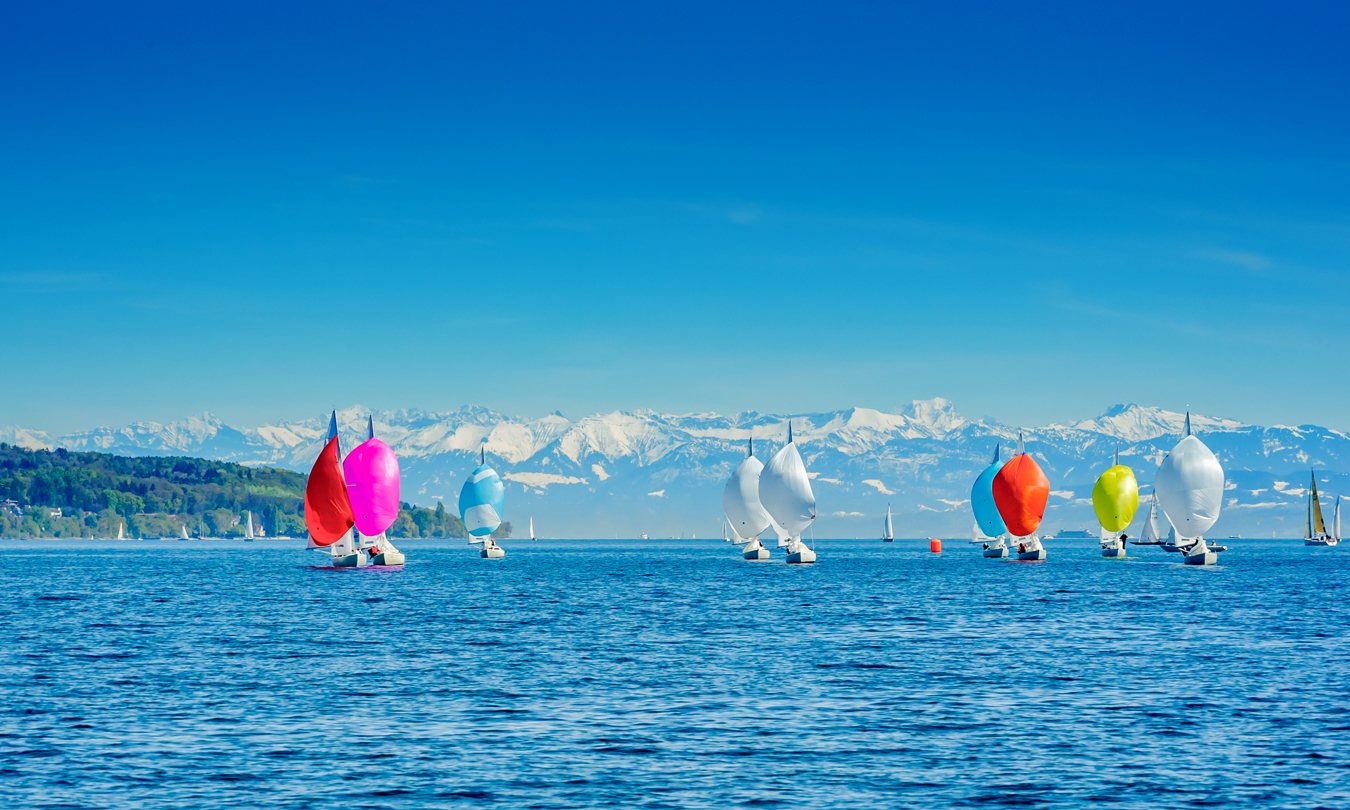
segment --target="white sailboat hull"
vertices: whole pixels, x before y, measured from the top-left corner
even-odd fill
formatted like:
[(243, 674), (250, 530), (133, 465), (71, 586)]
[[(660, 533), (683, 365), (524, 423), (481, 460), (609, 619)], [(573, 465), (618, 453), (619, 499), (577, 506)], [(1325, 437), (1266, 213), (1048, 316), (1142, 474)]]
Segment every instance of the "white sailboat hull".
[(367, 567), (369, 563), (367, 556), (362, 552), (357, 552), (353, 554), (333, 557), (333, 567), (347, 567), (360, 568)]
[(1187, 554), (1184, 558), (1184, 563), (1187, 565), (1208, 566), (1217, 564), (1217, 553), (1206, 550), (1195, 554)]
[(1109, 547), (1103, 548), (1101, 553), (1104, 558), (1125, 558), (1127, 555), (1126, 549), (1118, 546), (1119, 547)]
[(371, 565), (384, 566), (401, 566), (406, 564), (406, 557), (402, 552), (392, 551), (388, 551), (376, 555), (371, 561)]
[(808, 564), (816, 562), (816, 553), (811, 549), (804, 546), (794, 552), (789, 552), (786, 560), (788, 564)]
[(1028, 538), (1024, 538), (1019, 541), (1018, 550), (1018, 559), (1022, 561), (1041, 561), (1047, 558), (1046, 550), (1037, 535), (1032, 535)]
[(758, 538), (753, 538), (745, 547), (743, 551), (743, 559), (752, 561), (767, 560), (770, 558), (770, 550), (764, 547)]
[(1321, 546), (1326, 547), (1337, 546), (1340, 540), (1333, 538), (1317, 538), (1315, 539), (1305, 539), (1305, 546)]

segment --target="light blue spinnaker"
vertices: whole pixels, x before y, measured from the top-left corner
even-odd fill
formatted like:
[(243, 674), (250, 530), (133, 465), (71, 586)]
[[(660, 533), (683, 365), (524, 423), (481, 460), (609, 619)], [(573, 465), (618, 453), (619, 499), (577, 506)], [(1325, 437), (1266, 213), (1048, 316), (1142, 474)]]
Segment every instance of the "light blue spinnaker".
[(480, 466), (473, 471), (461, 490), (459, 501), (459, 509), (462, 521), (471, 535), (475, 537), (485, 537), (492, 534), (501, 524), (504, 511), (504, 486), (496, 471), (487, 465), (484, 457)]
[(981, 530), (989, 537), (996, 537), (1009, 532), (996, 506), (992, 492), (992, 481), (1001, 468), (999, 446), (996, 445), (995, 453), (989, 467), (978, 476), (971, 490), (971, 503), (973, 512)]

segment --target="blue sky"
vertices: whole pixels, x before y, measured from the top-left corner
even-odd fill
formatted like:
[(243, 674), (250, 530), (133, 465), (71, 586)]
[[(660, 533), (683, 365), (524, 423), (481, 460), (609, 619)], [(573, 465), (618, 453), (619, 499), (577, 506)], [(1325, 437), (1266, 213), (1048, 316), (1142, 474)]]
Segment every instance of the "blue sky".
[(0, 12), (0, 336), (0, 423), (60, 431), (212, 411), (239, 425), (302, 417), (345, 405), (447, 409), (474, 402), (523, 416), (630, 409), (799, 412), (858, 406), (897, 408), (914, 398), (949, 397), (964, 414), (1026, 425), (1093, 416), (1118, 401), (1184, 408), (1256, 422), (1350, 427), (1345, 352), (1350, 330), (1350, 139), (1345, 6), (1253, 4), (853, 4), (411, 4), (7, 4)]

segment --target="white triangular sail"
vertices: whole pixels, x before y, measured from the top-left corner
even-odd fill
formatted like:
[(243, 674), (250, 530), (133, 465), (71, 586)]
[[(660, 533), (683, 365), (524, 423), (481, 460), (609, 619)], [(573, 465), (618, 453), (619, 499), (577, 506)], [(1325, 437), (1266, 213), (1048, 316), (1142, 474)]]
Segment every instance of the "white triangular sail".
[(254, 532), (251, 511), (247, 513), (247, 521), (245, 539), (254, 539)]
[(747, 456), (730, 476), (724, 489), (723, 498), (724, 511), (735, 536), (743, 542), (757, 537), (772, 525), (772, 518), (760, 501), (761, 480), (764, 466), (753, 454), (752, 441)]
[[(1180, 537), (1193, 538), (1202, 536), (1218, 519), (1222, 503), (1225, 482), (1222, 467), (1210, 449), (1194, 435), (1186, 435), (1161, 463), (1155, 478), (1155, 495)], [(1186, 426), (1189, 432), (1189, 413)]]
[(530, 540), (536, 540), (533, 524), (532, 515), (529, 520), (529, 536)]
[(188, 540), (189, 538), (185, 524), (180, 527), (182, 535), (181, 539)]
[(1340, 512), (1341, 496), (1338, 495), (1335, 503), (1332, 522), (1332, 537), (1338, 541), (1341, 539), (1341, 529)]
[(1162, 535), (1158, 519), (1159, 517), (1157, 499), (1155, 495), (1151, 500), (1150, 509), (1149, 513), (1145, 521), (1143, 532), (1143, 541), (1150, 543), (1156, 543), (1162, 541)]
[(894, 540), (894, 536), (891, 510), (889, 504), (888, 506), (885, 521), (883, 539), (886, 540)]
[(119, 541), (124, 539), (124, 523), (119, 523), (118, 533), (117, 538)]

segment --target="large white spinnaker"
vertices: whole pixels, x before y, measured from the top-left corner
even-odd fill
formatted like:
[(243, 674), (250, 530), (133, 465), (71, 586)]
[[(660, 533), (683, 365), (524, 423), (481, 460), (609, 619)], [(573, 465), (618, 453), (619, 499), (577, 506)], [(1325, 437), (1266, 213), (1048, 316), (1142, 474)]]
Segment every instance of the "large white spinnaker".
[(724, 510), (732, 529), (739, 538), (747, 541), (757, 537), (769, 527), (772, 519), (760, 501), (761, 475), (765, 467), (753, 454), (752, 442), (747, 456), (732, 473), (724, 489), (723, 498)]
[(723, 499), (724, 510), (737, 545), (744, 544), (743, 555), (745, 559), (759, 560), (768, 558), (768, 552), (759, 540), (759, 535), (772, 525), (772, 519), (761, 503), (759, 493), (761, 473), (765, 467), (754, 455), (752, 438), (749, 443), (747, 456), (733, 472), (724, 488)]
[(793, 440), (789, 422), (788, 441), (770, 460), (760, 475), (759, 500), (772, 519), (774, 526), (788, 536), (788, 562), (813, 562), (816, 554), (801, 541), (801, 534), (816, 520), (816, 502), (804, 464)]
[(1155, 496), (1174, 527), (1179, 540), (1178, 545), (1184, 549), (1192, 546), (1185, 541), (1194, 539), (1203, 545), (1203, 535), (1217, 522), (1222, 504), (1225, 480), (1223, 470), (1217, 459), (1207, 446), (1191, 433), (1189, 414), (1186, 415), (1186, 435), (1163, 461), (1155, 477)]

